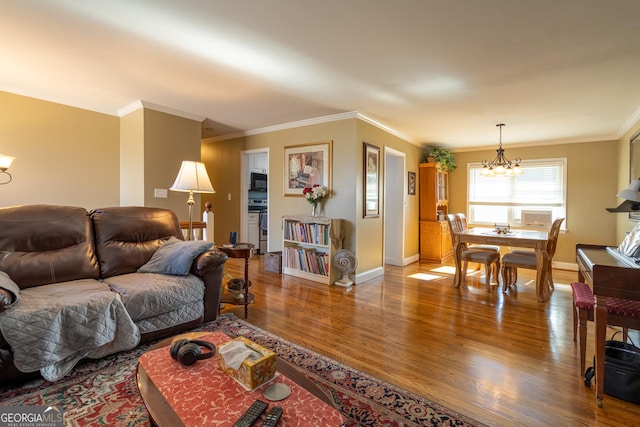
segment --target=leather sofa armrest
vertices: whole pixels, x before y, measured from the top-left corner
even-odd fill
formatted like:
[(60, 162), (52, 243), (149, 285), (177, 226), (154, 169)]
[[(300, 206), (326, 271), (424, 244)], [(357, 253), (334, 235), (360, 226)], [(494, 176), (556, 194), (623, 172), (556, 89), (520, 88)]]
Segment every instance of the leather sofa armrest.
[(14, 295), (10, 292), (7, 290), (0, 288), (0, 312), (4, 311), (12, 305), (14, 301)]
[(201, 278), (205, 286), (204, 305), (204, 322), (215, 320), (218, 314), (220, 305), (220, 300), (222, 292), (222, 282), (224, 271), (224, 264), (228, 258), (226, 254), (217, 250), (213, 250), (205, 252), (197, 257), (193, 263), (190, 272), (195, 275)]
[(226, 254), (217, 250), (209, 250), (199, 255), (194, 261), (191, 267), (191, 273), (201, 277), (205, 275), (208, 270), (217, 268), (219, 266), (223, 265), (227, 261), (228, 257)]

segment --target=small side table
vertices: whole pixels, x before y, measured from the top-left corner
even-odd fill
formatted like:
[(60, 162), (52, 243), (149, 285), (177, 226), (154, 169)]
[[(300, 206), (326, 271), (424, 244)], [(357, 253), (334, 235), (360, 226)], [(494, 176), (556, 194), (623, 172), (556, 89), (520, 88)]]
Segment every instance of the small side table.
[(250, 243), (240, 243), (233, 247), (218, 247), (216, 248), (231, 258), (245, 258), (244, 273), (245, 288), (244, 291), (244, 297), (242, 301), (237, 300), (231, 296), (226, 294), (221, 298), (221, 302), (236, 305), (244, 305), (245, 313), (245, 320), (248, 316), (248, 305), (254, 301), (254, 295), (249, 292), (249, 260), (254, 254), (255, 245)]

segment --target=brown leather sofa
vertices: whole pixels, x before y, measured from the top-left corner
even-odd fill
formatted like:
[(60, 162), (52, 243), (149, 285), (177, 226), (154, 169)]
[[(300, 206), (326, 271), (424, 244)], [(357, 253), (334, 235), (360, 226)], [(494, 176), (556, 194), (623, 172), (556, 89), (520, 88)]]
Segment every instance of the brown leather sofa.
[[(109, 278), (127, 274), (132, 277), (136, 286), (144, 287), (150, 277), (136, 271), (149, 260), (159, 246), (172, 236), (184, 240), (176, 214), (166, 209), (143, 207), (113, 207), (88, 211), (79, 207), (44, 205), (27, 205), (0, 209), (0, 271), (7, 273), (11, 280), (22, 290), (33, 287), (83, 279), (91, 279), (108, 282)], [(190, 274), (200, 279), (204, 285), (204, 312), (200, 318), (175, 324), (165, 321), (160, 327), (150, 326), (140, 328), (140, 342), (174, 334), (215, 319), (219, 310), (223, 270), (227, 255), (216, 250), (209, 250), (197, 256), (190, 267)], [(35, 375), (19, 372), (13, 362), (12, 350), (4, 337), (0, 336), (0, 385)], [(0, 312), (5, 309), (0, 298)]]

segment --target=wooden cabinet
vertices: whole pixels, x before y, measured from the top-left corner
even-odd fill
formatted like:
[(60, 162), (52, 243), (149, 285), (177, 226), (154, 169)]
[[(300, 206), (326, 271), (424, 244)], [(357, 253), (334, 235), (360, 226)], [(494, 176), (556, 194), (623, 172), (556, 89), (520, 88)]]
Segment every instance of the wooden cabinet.
[(341, 278), (341, 274), (332, 264), (335, 253), (342, 248), (342, 241), (344, 237), (344, 225), (342, 219), (334, 219), (322, 217), (296, 216), (286, 216), (282, 217), (283, 235), (282, 273), (330, 285)]
[(445, 215), (448, 215), (448, 173), (442, 169), (438, 163), (423, 163), (419, 165), (420, 229), (420, 258), (429, 260), (442, 261), (452, 255), (452, 243)]
[(445, 221), (420, 221), (420, 258), (430, 260), (442, 261), (448, 257), (452, 256), (452, 243), (448, 223)]

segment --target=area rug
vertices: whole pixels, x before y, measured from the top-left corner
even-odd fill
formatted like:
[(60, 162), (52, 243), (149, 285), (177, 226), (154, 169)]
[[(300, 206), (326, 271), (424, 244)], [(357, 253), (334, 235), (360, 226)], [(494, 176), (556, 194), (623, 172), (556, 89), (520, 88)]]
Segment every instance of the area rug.
[[(426, 399), (335, 361), (254, 326), (229, 313), (194, 330), (213, 331), (220, 330), (231, 336), (244, 336), (276, 352), (277, 356), (289, 362), (313, 381), (333, 400), (335, 405), (347, 418), (346, 426), (484, 426), (482, 424)], [(150, 426), (149, 417), (138, 393), (135, 376), (138, 357), (154, 343), (147, 343), (127, 352), (123, 352), (95, 361), (88, 361), (78, 365), (67, 377), (53, 384), (42, 379), (34, 380), (13, 388), (5, 387), (0, 388), (0, 406), (32, 406), (36, 405), (63, 406), (66, 426)]]

